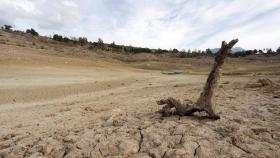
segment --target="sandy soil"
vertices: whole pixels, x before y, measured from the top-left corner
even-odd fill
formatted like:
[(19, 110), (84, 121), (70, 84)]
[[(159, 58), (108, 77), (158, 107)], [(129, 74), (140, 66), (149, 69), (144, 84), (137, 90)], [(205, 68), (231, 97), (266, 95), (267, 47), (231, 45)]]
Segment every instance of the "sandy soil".
[[(0, 157), (94, 157), (150, 157), (154, 158), (163, 157), (211, 158), (216, 157), (247, 157), (254, 158), (259, 157), (263, 158), (267, 157), (276, 158), (280, 156), (280, 109), (279, 88), (275, 87), (279, 82), (279, 76), (275, 74), (262, 76), (244, 75), (228, 75), (222, 76), (220, 85), (216, 96), (218, 113), (222, 118), (216, 121), (207, 119), (203, 113), (187, 117), (162, 117), (157, 112), (161, 107), (156, 104), (157, 100), (171, 96), (176, 98), (197, 100), (207, 76), (189, 73), (174, 75), (165, 75), (156, 70), (148, 70), (132, 68), (130, 64), (122, 64), (112, 59), (92, 58), (79, 58), (67, 55), (53, 55), (60, 52), (51, 52), (47, 49), (42, 50), (37, 48), (11, 45), (2, 42), (0, 54)], [(258, 78), (267, 77), (275, 83), (269, 87), (245, 88), (247, 83), (254, 82)], [(267, 65), (263, 64), (263, 72), (267, 72)], [(256, 67), (262, 67), (257, 61)], [(133, 67), (138, 67), (136, 63)]]

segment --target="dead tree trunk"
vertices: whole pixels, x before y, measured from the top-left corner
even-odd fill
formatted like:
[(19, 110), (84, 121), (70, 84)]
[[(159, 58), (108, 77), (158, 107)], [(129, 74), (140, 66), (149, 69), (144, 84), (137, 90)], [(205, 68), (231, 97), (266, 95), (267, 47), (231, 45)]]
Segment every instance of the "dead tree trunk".
[(226, 57), (230, 51), (233, 46), (238, 42), (238, 39), (237, 39), (230, 41), (228, 45), (224, 40), (222, 43), (221, 48), (218, 52), (215, 58), (215, 62), (213, 67), (209, 75), (205, 85), (202, 93), (201, 93), (199, 98), (195, 104), (194, 104), (189, 100), (183, 103), (182, 103), (178, 100), (171, 98), (163, 99), (157, 102), (160, 105), (165, 105), (161, 111), (162, 112), (164, 116), (168, 116), (172, 114), (177, 114), (182, 116), (185, 115), (190, 115), (195, 112), (199, 112), (204, 111), (208, 114), (210, 118), (217, 119), (221, 118), (215, 113), (215, 111), (214, 92), (217, 87), (219, 78), (220, 78), (220, 70), (223, 64)]

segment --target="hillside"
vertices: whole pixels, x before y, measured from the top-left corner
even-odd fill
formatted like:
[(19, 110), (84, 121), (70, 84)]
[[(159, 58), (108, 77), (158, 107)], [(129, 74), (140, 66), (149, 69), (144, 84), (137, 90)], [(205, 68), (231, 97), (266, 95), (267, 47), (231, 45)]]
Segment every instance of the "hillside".
[[(217, 110), (222, 119), (214, 121), (206, 118), (204, 113), (197, 113), (193, 116), (179, 117), (180, 116), (162, 117), (157, 111), (162, 108), (155, 102), (161, 98), (172, 97), (196, 101), (202, 89), (213, 62), (213, 57), (178, 58), (169, 55), (145, 53), (133, 54), (107, 51), (95, 49), (91, 50), (86, 47), (62, 43), (45, 37), (37, 37), (26, 34), (12, 33), (0, 30), (0, 152), (0, 157), (117, 157), (193, 157), (197, 158), (214, 157), (277, 157), (280, 153), (280, 123), (279, 90), (280, 56), (247, 56), (243, 58), (228, 58), (225, 63), (218, 91), (216, 96)], [(267, 78), (273, 82), (269, 85), (260, 85), (258, 79)], [(174, 70), (183, 71), (177, 75), (166, 75), (161, 72)]]

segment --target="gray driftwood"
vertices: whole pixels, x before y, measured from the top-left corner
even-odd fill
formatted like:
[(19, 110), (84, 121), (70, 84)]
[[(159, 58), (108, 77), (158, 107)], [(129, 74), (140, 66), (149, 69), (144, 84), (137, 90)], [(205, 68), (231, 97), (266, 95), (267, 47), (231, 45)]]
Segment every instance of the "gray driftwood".
[(238, 42), (238, 39), (234, 39), (227, 44), (224, 40), (222, 43), (221, 48), (218, 52), (215, 58), (215, 62), (213, 67), (209, 75), (203, 90), (198, 99), (196, 103), (191, 102), (193, 101), (187, 100), (183, 102), (179, 100), (170, 97), (170, 98), (159, 100), (157, 103), (160, 105), (164, 105), (164, 106), (161, 111), (161, 112), (164, 116), (175, 115), (173, 114), (184, 116), (193, 114), (195, 112), (200, 112), (204, 111), (208, 114), (210, 118), (215, 119), (219, 119), (220, 117), (216, 114), (215, 109), (215, 100), (214, 93), (218, 85), (218, 83), (220, 76), (220, 71), (226, 57), (230, 52), (232, 47)]

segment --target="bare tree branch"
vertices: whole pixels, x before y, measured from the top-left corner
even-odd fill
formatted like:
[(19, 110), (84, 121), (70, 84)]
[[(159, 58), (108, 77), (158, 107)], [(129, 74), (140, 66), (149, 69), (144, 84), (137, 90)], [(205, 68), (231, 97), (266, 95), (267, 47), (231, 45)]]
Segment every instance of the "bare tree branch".
[(157, 102), (160, 105), (165, 105), (161, 111), (165, 117), (173, 114), (181, 115), (190, 115), (195, 112), (199, 112), (204, 111), (208, 114), (210, 118), (217, 119), (221, 118), (215, 113), (215, 100), (214, 94), (217, 87), (220, 76), (220, 71), (226, 57), (230, 52), (232, 47), (238, 42), (238, 39), (234, 39), (227, 44), (224, 40), (222, 43), (221, 48), (218, 52), (215, 58), (215, 62), (206, 82), (203, 90), (199, 98), (195, 104), (188, 100), (187, 102), (182, 103), (178, 100), (171, 98), (163, 99)]

